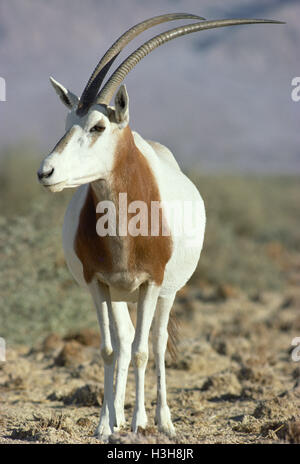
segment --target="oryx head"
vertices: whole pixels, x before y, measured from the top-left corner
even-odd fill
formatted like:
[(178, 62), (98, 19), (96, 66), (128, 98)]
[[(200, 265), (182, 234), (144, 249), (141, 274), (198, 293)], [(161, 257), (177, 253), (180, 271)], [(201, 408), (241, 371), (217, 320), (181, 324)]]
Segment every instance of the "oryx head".
[[(123, 34), (109, 49), (99, 62), (91, 76), (80, 98), (75, 95), (51, 77), (51, 83), (62, 101), (69, 110), (66, 121), (66, 133), (42, 163), (38, 172), (38, 177), (41, 184), (53, 191), (59, 191), (68, 187), (75, 187), (102, 178), (106, 178), (113, 166), (117, 143), (122, 132), (129, 122), (129, 101), (127, 92), (124, 85), (119, 86), (132, 68), (145, 56), (160, 45), (173, 39), (190, 33), (213, 28), (235, 25), (259, 23), (280, 23), (279, 21), (252, 19), (236, 19), (205, 21), (201, 17), (187, 14), (169, 14), (151, 18), (136, 25)], [(181, 26), (160, 34), (147, 41), (129, 56), (115, 71), (99, 92), (102, 83), (110, 67), (120, 52), (132, 39), (145, 30), (160, 23), (178, 19), (196, 19), (201, 21), (192, 24)], [(115, 107), (108, 106), (117, 89), (115, 100)]]

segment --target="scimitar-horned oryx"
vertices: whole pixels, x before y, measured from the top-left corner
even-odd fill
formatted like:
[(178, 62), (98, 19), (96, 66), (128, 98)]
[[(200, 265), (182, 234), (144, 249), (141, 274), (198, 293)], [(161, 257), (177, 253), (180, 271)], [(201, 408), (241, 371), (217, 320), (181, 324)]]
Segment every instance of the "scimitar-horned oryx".
[[(104, 440), (113, 432), (125, 424), (124, 403), (128, 368), (131, 359), (135, 370), (136, 400), (132, 422), (132, 431), (147, 427), (147, 417), (144, 402), (144, 380), (148, 354), (148, 336), (152, 325), (157, 381), (157, 401), (155, 419), (160, 431), (171, 435), (175, 433), (166, 399), (165, 364), (164, 360), (168, 337), (169, 314), (177, 291), (184, 286), (195, 270), (201, 251), (205, 227), (205, 209), (199, 192), (190, 180), (183, 174), (171, 152), (159, 143), (146, 140), (129, 128), (129, 99), (125, 86), (121, 84), (125, 77), (142, 58), (159, 46), (173, 39), (194, 32), (220, 27), (259, 23), (278, 23), (278, 21), (249, 19), (231, 19), (207, 21), (198, 16), (185, 14), (169, 14), (152, 18), (138, 24), (123, 34), (104, 55), (93, 72), (80, 98), (51, 78), (52, 85), (69, 111), (66, 122), (66, 133), (42, 163), (38, 173), (39, 182), (53, 193), (71, 187), (78, 187), (68, 206), (63, 227), (63, 245), (67, 264), (76, 281), (90, 291), (95, 305), (101, 331), (101, 352), (104, 362), (104, 399), (96, 435)], [(147, 41), (126, 58), (101, 88), (102, 83), (110, 67), (125, 45), (143, 31), (157, 24), (177, 19), (192, 19), (198, 22), (174, 28), (159, 34)], [(127, 305), (131, 302), (137, 302), (136, 328), (132, 324)], [(115, 107), (109, 106), (115, 91)], [(159, 119), (159, 107), (155, 112)]]

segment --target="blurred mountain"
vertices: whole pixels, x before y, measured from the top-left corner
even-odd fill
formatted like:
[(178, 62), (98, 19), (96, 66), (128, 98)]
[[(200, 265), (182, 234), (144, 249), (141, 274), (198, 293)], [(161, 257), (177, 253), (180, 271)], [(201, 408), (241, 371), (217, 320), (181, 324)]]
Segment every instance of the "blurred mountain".
[[(0, 75), (6, 79), (7, 102), (0, 102), (0, 134), (2, 146), (27, 138), (36, 140), (41, 148), (41, 157), (51, 149), (63, 132), (66, 111), (54, 93), (48, 81), (50, 74), (79, 95), (97, 61), (116, 38), (134, 24), (148, 17), (168, 12), (181, 11), (196, 13), (210, 19), (236, 17), (264, 17), (286, 21), (287, 25), (250, 25), (207, 31), (177, 39), (158, 49), (141, 62), (125, 80), (129, 92), (131, 107), (131, 127), (147, 138), (158, 140), (168, 146), (184, 167), (204, 170), (293, 173), (300, 173), (300, 105), (291, 100), (291, 78), (300, 75), (300, 30), (298, 25), (300, 17), (300, 2), (295, 0), (226, 0), (194, 0), (84, 0), (0, 0)], [(130, 45), (119, 58), (118, 63), (135, 48), (152, 35), (182, 23), (173, 22), (147, 31)]]

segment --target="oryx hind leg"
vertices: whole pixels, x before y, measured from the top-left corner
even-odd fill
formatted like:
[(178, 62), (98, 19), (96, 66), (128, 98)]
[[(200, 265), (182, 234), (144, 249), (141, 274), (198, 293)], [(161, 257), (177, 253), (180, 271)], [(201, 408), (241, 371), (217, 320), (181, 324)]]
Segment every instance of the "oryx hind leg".
[(139, 427), (144, 429), (147, 424), (147, 416), (145, 408), (144, 390), (145, 372), (148, 359), (148, 344), (149, 334), (156, 306), (159, 291), (159, 287), (153, 284), (145, 283), (140, 286), (137, 308), (137, 320), (134, 340), (132, 346), (132, 358), (134, 367), (136, 388), (136, 400), (131, 428), (133, 432), (137, 432)]
[(170, 412), (167, 402), (166, 382), (165, 371), (165, 354), (168, 338), (168, 324), (170, 312), (175, 298), (175, 293), (173, 296), (166, 298), (159, 297), (157, 303), (153, 324), (152, 334), (153, 342), (153, 350), (155, 358), (157, 381), (157, 400), (155, 420), (160, 431), (172, 436), (175, 435), (175, 429), (172, 423)]

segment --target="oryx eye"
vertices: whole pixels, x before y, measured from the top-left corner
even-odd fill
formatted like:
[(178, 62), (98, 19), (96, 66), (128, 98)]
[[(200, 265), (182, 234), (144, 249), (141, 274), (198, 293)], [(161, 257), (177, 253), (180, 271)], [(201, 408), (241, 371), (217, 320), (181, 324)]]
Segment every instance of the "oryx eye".
[(104, 131), (105, 130), (105, 126), (98, 125), (94, 125), (96, 126), (93, 126), (90, 130), (91, 133), (96, 132), (100, 133)]

